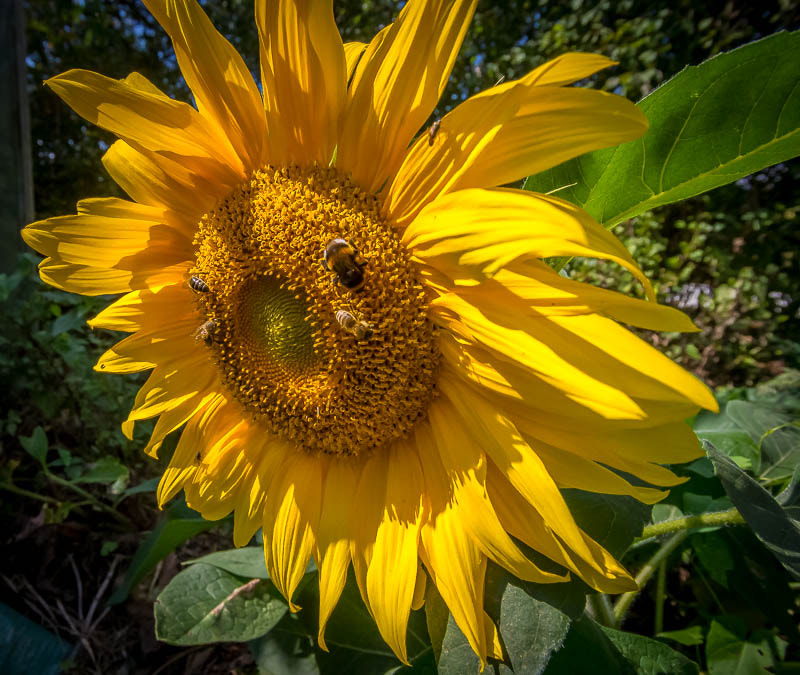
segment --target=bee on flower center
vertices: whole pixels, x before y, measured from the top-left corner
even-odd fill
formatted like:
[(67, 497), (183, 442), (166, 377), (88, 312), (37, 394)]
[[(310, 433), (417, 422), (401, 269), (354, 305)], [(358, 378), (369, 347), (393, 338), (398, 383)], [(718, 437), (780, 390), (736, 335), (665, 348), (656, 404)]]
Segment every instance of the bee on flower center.
[(354, 336), (358, 341), (367, 340), (373, 335), (373, 330), (371, 325), (367, 322), (363, 320), (358, 320), (354, 315), (347, 311), (339, 309), (336, 313), (337, 322), (348, 332)]
[(325, 247), (323, 265), (326, 270), (334, 274), (334, 281), (353, 291), (360, 289), (364, 283), (364, 272), (367, 262), (352, 243), (340, 238), (336, 238), (329, 241)]
[(195, 341), (203, 340), (207, 345), (211, 344), (213, 338), (213, 334), (218, 325), (218, 324), (214, 319), (210, 319), (197, 328), (194, 334)]
[(206, 282), (198, 276), (192, 276), (188, 283), (190, 288), (194, 291), (198, 293), (208, 293), (210, 289)]

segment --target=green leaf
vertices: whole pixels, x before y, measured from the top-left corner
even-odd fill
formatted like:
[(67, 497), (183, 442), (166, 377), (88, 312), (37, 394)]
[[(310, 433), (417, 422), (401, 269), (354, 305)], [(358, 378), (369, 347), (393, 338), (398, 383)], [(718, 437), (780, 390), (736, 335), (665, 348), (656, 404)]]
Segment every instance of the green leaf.
[(278, 625), (262, 637), (251, 642), (249, 646), (259, 670), (259, 675), (319, 675), (320, 671), (316, 657), (314, 639), (298, 630), (299, 626), (293, 625), (299, 623), (296, 615), (286, 614)]
[[(487, 570), (485, 607), (499, 628), (510, 664), (515, 672), (534, 672), (543, 670), (553, 653), (561, 647), (573, 620), (581, 616), (586, 602), (583, 585), (574, 583), (536, 584), (520, 581), (498, 566), (490, 565)], [(536, 559), (536, 563), (546, 568), (546, 562)]]
[(70, 646), (54, 634), (20, 614), (5, 604), (0, 603), (0, 671), (6, 675), (57, 675), (62, 672), (59, 664), (70, 652)]
[(127, 480), (129, 473), (129, 469), (114, 457), (106, 456), (93, 463), (88, 470), (73, 481), (75, 483), (111, 483), (118, 480), (123, 479)]
[(703, 635), (703, 627), (699, 626), (692, 626), (688, 628), (680, 630), (657, 633), (656, 637), (673, 641), (686, 646), (695, 646), (703, 644), (704, 640)]
[(601, 627), (604, 633), (619, 651), (633, 665), (637, 675), (696, 675), (699, 671), (697, 664), (668, 646), (654, 639), (631, 633), (605, 627)]
[(19, 437), (20, 443), (27, 452), (43, 466), (46, 466), (46, 457), (49, 445), (47, 437), (41, 426), (37, 426), (34, 430), (31, 436), (27, 437), (23, 436)]
[[(745, 468), (756, 470), (760, 460), (760, 451), (756, 438), (755, 442), (748, 433), (729, 416), (725, 413), (726, 405), (722, 413), (718, 414), (703, 410), (695, 419), (693, 427), (695, 432), (700, 439), (709, 441), (720, 451), (732, 458), (740, 458), (744, 460)], [(741, 467), (742, 462), (736, 461)]]
[(154, 477), (134, 486), (127, 488), (123, 493), (125, 497), (145, 492), (155, 492), (160, 481), (160, 478)]
[[(444, 633), (439, 649), (439, 656), (436, 669), (437, 675), (461, 675), (465, 673), (477, 673), (480, 669), (480, 661), (472, 649), (467, 639), (457, 625), (452, 615), (448, 614)], [(504, 664), (499, 663), (494, 670), (494, 675), (512, 675), (512, 671)]]
[(546, 192), (573, 184), (557, 194), (584, 208), (600, 222), (609, 227), (653, 208), (700, 194), (800, 154), (800, 60), (795, 55), (800, 52), (800, 32), (776, 34), (712, 58), (697, 66), (687, 68), (637, 104), (650, 121), (650, 128), (642, 139), (585, 155), (528, 179), (525, 189)]
[(51, 328), (51, 333), (54, 337), (66, 332), (83, 326), (84, 322), (83, 313), (74, 310), (64, 314), (62, 314), (53, 321)]
[(741, 638), (717, 621), (712, 621), (706, 643), (706, 657), (710, 675), (757, 675), (761, 673), (768, 674), (766, 667), (774, 665), (767, 639), (757, 642), (747, 641)]
[[(440, 663), (443, 644), (448, 628), (448, 624), (452, 619), (447, 606), (437, 589), (434, 583), (428, 582), (426, 586), (424, 608), (426, 619), (426, 624), (431, 644), (437, 664)], [(466, 638), (462, 641), (466, 644)], [(452, 625), (456, 626), (454, 620)]]
[(709, 442), (704, 442), (704, 446), (715, 467), (718, 476), (731, 500), (754, 532), (783, 565), (788, 571), (800, 578), (800, 526), (792, 519), (775, 499), (755, 481), (742, 471), (731, 459), (719, 452)]
[(211, 565), (237, 575), (251, 579), (253, 578), (268, 579), (269, 575), (265, 564), (264, 549), (260, 547), (246, 547), (216, 552), (207, 555), (184, 563), (190, 565), (200, 563)]
[(629, 497), (586, 492), (574, 489), (564, 489), (562, 493), (578, 525), (613, 555), (620, 557), (628, 548), (635, 538), (641, 535), (643, 527), (650, 521), (651, 507)]
[(725, 538), (718, 532), (705, 532), (690, 535), (690, 543), (700, 563), (713, 580), (722, 586), (728, 589), (728, 573), (734, 569), (735, 565), (734, 558)]
[(219, 568), (201, 563), (189, 567), (176, 575), (159, 595), (155, 604), (156, 637), (165, 642), (176, 645), (192, 645), (223, 641), (246, 641), (262, 636), (274, 627), (288, 610), (288, 606), (281, 598), (271, 583), (260, 579), (248, 580)]
[[(490, 564), (486, 571), (485, 608), (500, 632), (507, 664), (497, 664), (497, 673), (524, 672), (542, 672), (554, 652), (560, 648), (569, 630), (572, 619), (582, 615), (585, 604), (585, 586), (581, 583), (536, 584), (520, 581), (498, 566)], [(473, 672), (480, 665), (464, 636), (450, 616), (441, 644), (438, 666), (440, 673), (456, 673)], [(430, 629), (433, 646), (437, 650), (437, 636)], [(546, 567), (546, 561), (537, 559), (536, 563)]]
[[(545, 668), (552, 655), (562, 644), (574, 618), (581, 616), (589, 587), (577, 577), (567, 583), (547, 585), (531, 584), (520, 581), (495, 565), (488, 565), (486, 579), (485, 602), (486, 611), (498, 626), (508, 662), (515, 672), (537, 672)], [(627, 549), (649, 519), (650, 508), (633, 499), (567, 489), (562, 492), (579, 526), (613, 554), (620, 555)], [(426, 596), (426, 610), (433, 649), (438, 655), (439, 673), (474, 672), (480, 665), (466, 639), (446, 610), (429, 607), (431, 592)], [(526, 554), (542, 568), (555, 570), (560, 568), (535, 552), (523, 547)], [(497, 673), (511, 673), (506, 665), (498, 664)]]
[[(402, 668), (401, 664), (381, 636), (373, 619), (365, 607), (352, 574), (349, 574), (345, 588), (327, 626), (325, 637), (330, 652), (317, 651), (317, 660), (321, 673), (333, 675), (352, 672), (361, 675), (382, 675), (386, 673), (393, 673), (399, 669), (404, 673), (434, 673), (435, 669), (433, 651), (427, 637), (424, 611), (411, 611), (407, 632), (407, 654), (413, 669)], [(309, 620), (309, 631), (316, 641), (317, 623), (311, 612), (305, 611), (312, 605), (318, 607), (318, 585), (316, 573), (307, 575), (308, 582), (299, 597), (300, 604), (305, 608), (301, 618)]]
[(194, 517), (180, 517), (188, 510), (179, 501), (169, 507), (165, 518), (151, 531), (140, 545), (132, 560), (123, 582), (115, 591), (109, 600), (109, 604), (113, 605), (124, 601), (133, 587), (152, 571), (158, 562), (184, 542), (194, 536), (217, 525), (218, 522), (204, 520), (198, 515)]
[(586, 615), (573, 623), (563, 647), (557, 652), (544, 672), (548, 675), (572, 675), (576, 673), (610, 673), (630, 675), (696, 675), (699, 671), (697, 664), (659, 641), (638, 635), (600, 626)]
[(595, 621), (584, 615), (581, 619), (572, 623), (564, 643), (551, 659), (544, 671), (545, 675), (573, 675), (577, 673), (613, 673), (617, 675), (637, 675), (632, 665), (615, 646)]
[(760, 444), (761, 452), (761, 464), (759, 468), (759, 474), (762, 479), (777, 479), (790, 477), (800, 460), (800, 430), (790, 425), (792, 417), (775, 409), (771, 406), (736, 400), (728, 403), (725, 409), (726, 415), (748, 433), (755, 442)]

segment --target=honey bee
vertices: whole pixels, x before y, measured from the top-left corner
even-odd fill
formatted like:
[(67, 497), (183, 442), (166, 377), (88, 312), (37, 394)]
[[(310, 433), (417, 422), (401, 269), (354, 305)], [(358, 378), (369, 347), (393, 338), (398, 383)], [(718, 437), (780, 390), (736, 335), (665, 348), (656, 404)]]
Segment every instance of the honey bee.
[(438, 119), (433, 122), (428, 131), (428, 138), (429, 146), (433, 146), (435, 136), (436, 136), (440, 128), (441, 123), (441, 119)]
[(210, 289), (206, 282), (198, 276), (192, 276), (189, 281), (189, 287), (194, 291), (198, 293), (208, 293)]
[(325, 247), (323, 265), (326, 270), (334, 273), (334, 280), (341, 284), (350, 290), (355, 291), (361, 288), (364, 282), (364, 269), (367, 263), (356, 247), (352, 243), (340, 238), (336, 238), (329, 241)]
[(194, 334), (195, 341), (203, 340), (207, 345), (211, 344), (214, 332), (218, 325), (218, 324), (214, 319), (210, 319), (197, 328)]
[(373, 330), (370, 324), (363, 320), (359, 320), (349, 312), (344, 310), (338, 310), (336, 313), (337, 322), (347, 331), (353, 335), (358, 341), (367, 340), (373, 335)]

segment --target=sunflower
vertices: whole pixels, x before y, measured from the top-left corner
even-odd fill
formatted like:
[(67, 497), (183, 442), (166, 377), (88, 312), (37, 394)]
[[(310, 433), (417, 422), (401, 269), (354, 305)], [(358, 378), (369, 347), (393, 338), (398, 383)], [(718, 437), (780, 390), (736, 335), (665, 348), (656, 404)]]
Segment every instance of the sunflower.
[[(195, 0), (144, 0), (168, 34), (197, 107), (170, 99), (139, 73), (117, 80), (75, 69), (45, 83), (81, 116), (118, 136), (102, 163), (131, 199), (82, 199), (75, 214), (34, 222), (22, 232), (27, 243), (44, 255), (40, 276), (54, 287), (88, 295), (124, 294), (90, 322), (90, 326), (133, 333), (102, 355), (95, 369), (118, 374), (151, 370), (122, 429), (129, 438), (137, 421), (158, 417), (146, 452), (155, 456), (166, 435), (184, 427), (157, 494), (161, 506), (183, 488), (188, 504), (210, 520), (234, 514), (234, 543), (242, 547), (262, 527), (267, 569), (289, 604), (312, 556), (319, 570), (319, 644), (352, 566), (362, 597), (385, 640), (403, 662), (408, 613), (422, 604), (426, 582), (433, 582), (480, 660), (501, 655), (496, 628), (482, 608), (487, 560), (532, 583), (563, 583), (572, 573), (603, 593), (636, 588), (630, 574), (575, 523), (559, 488), (575, 488), (656, 502), (681, 480), (662, 464), (689, 461), (701, 453), (686, 420), (700, 407), (717, 408), (708, 388), (618, 323), (671, 332), (696, 329), (684, 314), (655, 302), (652, 287), (623, 245), (582, 210), (557, 197), (500, 187), (591, 150), (635, 139), (646, 131), (647, 121), (630, 101), (599, 91), (565, 87), (613, 63), (602, 56), (570, 53), (464, 101), (426, 130), (425, 125), (444, 89), (476, 3), (469, 0), (413, 0), (369, 43), (342, 43), (329, 0), (256, 1), (262, 93), (234, 47), (214, 27)], [(587, 256), (616, 262), (640, 280), (646, 300), (565, 279), (541, 261), (548, 256)], [(523, 553), (519, 541), (560, 565), (561, 573), (541, 569)]]

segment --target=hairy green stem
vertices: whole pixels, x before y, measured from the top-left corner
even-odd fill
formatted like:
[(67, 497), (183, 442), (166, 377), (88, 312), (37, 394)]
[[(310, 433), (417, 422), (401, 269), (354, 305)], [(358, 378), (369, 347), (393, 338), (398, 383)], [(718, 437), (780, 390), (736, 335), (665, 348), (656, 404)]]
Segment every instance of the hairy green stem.
[(635, 540), (634, 544), (652, 538), (686, 530), (712, 526), (731, 525), (743, 525), (745, 521), (737, 509), (733, 508), (728, 510), (680, 518), (650, 525), (644, 528), (641, 536)]
[[(643, 588), (658, 568), (660, 564), (668, 558), (671, 553), (677, 549), (689, 534), (687, 528), (672, 535), (666, 542), (664, 542), (636, 576), (635, 580), (639, 589)], [(625, 593), (620, 596), (614, 606), (614, 621), (616, 627), (620, 627), (629, 608), (640, 591), (638, 590)]]
[(49, 496), (43, 495), (18, 487), (15, 485), (10, 483), (0, 482), (0, 489), (4, 490), (30, 498), (48, 503), (57, 504), (59, 503), (59, 501)]
[(664, 613), (664, 607), (666, 600), (666, 575), (667, 569), (666, 564), (666, 560), (662, 560), (658, 567), (656, 581), (656, 595), (655, 606), (654, 629), (654, 636), (663, 631)]
[(54, 474), (45, 467), (44, 472), (48, 479), (57, 484), (70, 489), (83, 497), (96, 507), (111, 514), (114, 518), (127, 527), (131, 529), (136, 529), (134, 523), (128, 518), (121, 513), (97, 499), (92, 494), (76, 485)]
[(593, 618), (603, 625), (610, 627), (614, 627), (614, 618), (613, 609), (607, 595), (601, 594), (591, 594), (587, 596), (587, 601)]

